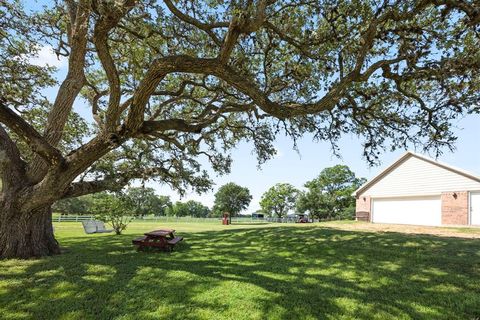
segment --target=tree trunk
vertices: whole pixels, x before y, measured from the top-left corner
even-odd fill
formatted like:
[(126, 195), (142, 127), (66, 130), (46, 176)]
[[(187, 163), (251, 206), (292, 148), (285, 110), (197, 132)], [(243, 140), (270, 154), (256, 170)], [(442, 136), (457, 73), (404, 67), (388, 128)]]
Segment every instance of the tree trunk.
[(23, 212), (8, 201), (4, 199), (0, 204), (0, 258), (18, 258), (23, 259), (57, 254), (61, 253), (58, 243), (54, 237), (52, 223), (51, 210), (51, 206), (43, 207), (31, 212)]

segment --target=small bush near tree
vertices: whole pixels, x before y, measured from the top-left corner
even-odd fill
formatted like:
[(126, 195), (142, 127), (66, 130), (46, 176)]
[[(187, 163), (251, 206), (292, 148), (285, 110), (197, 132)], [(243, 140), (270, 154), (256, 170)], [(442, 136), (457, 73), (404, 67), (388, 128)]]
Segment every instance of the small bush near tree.
[(129, 197), (122, 193), (115, 193), (117, 194), (103, 192), (95, 195), (93, 203), (93, 209), (97, 219), (111, 225), (117, 235), (120, 235), (122, 232), (133, 219), (134, 209), (134, 202)]

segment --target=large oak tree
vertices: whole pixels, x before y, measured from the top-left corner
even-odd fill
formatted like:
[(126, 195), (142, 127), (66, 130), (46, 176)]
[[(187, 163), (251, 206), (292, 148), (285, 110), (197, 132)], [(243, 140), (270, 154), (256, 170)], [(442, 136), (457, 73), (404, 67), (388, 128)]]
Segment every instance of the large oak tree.
[[(465, 113), (478, 111), (480, 54), (478, 49), (480, 14), (478, 2), (465, 0), (363, 1), (247, 0), (243, 1), (141, 0), (58, 0), (42, 9), (26, 10), (17, 0), (0, 1), (0, 171), (2, 182), (0, 201), (0, 256), (25, 258), (59, 253), (59, 246), (53, 235), (51, 223), (51, 205), (58, 200), (122, 187), (132, 179), (155, 178), (181, 191), (190, 186), (201, 192), (211, 187), (211, 181), (199, 165), (201, 158), (207, 159), (218, 173), (227, 172), (231, 161), (227, 151), (243, 140), (253, 141), (260, 163), (276, 153), (272, 143), (276, 133), (283, 132), (295, 139), (307, 132), (319, 140), (330, 140), (335, 151), (335, 141), (346, 132), (363, 137), (366, 159), (375, 162), (378, 149), (404, 147), (413, 143), (435, 150), (452, 145), (451, 120)], [(55, 84), (54, 68), (33, 65), (31, 57), (44, 46), (52, 46), (58, 55), (69, 58), (65, 79), (60, 79), (55, 99), (51, 102), (43, 97), (43, 89)], [(73, 111), (74, 102), (91, 111), (93, 122), (83, 119)]]

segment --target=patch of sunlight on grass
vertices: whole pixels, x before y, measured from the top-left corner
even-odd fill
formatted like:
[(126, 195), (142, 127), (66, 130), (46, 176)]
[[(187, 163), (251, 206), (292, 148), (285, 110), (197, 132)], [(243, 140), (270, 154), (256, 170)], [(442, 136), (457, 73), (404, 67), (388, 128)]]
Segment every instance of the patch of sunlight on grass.
[(43, 270), (35, 273), (36, 276), (42, 278), (52, 277), (59, 276), (65, 273), (63, 268), (59, 268), (57, 269)]
[(429, 287), (425, 290), (437, 293), (448, 293), (459, 292), (463, 289), (461, 289), (452, 284), (440, 284)]
[(440, 318), (442, 314), (436, 310), (433, 309), (423, 305), (415, 303), (412, 303), (411, 307), (417, 313), (421, 315), (423, 317), (421, 318), (430, 319), (436, 319)]
[(73, 296), (78, 292), (79, 292), (78, 287), (78, 285), (76, 285), (70, 282), (66, 281), (62, 281), (57, 283), (49, 289), (48, 294), (48, 298), (54, 300), (58, 300), (67, 298)]
[(431, 277), (421, 274), (414, 274), (410, 276), (409, 279), (413, 281), (427, 282), (431, 280)]
[(7, 275), (7, 274), (11, 276), (18, 276), (25, 273), (31, 265), (18, 260), (3, 260), (5, 261), (1, 261), (2, 265), (2, 267), (0, 270), (0, 276)]
[(107, 282), (112, 280), (115, 276), (117, 271), (115, 267), (105, 265), (95, 264), (83, 264), (83, 268), (84, 267), (87, 274), (81, 278), (88, 281), (97, 282)]
[(447, 276), (448, 274), (448, 272), (444, 271), (439, 268), (435, 267), (431, 267), (423, 270), (424, 273), (437, 276)]
[(418, 242), (412, 241), (408, 241), (404, 243), (403, 246), (409, 248), (409, 247), (414, 248), (418, 248), (422, 247), (422, 244)]
[(0, 311), (1, 319), (5, 320), (9, 320), (28, 319), (32, 319), (32, 314), (28, 312), (20, 311), (12, 311), (1, 308), (0, 307)]
[(378, 288), (387, 286), (391, 286), (396, 284), (396, 281), (389, 276), (383, 276), (379, 277), (376, 277), (375, 280), (376, 283), (372, 285), (375, 286), (375, 284)]
[(299, 277), (297, 276), (285, 273), (280, 273), (265, 271), (254, 271), (253, 273), (259, 276), (264, 277), (271, 279), (283, 281), (293, 281), (297, 279)]
[(6, 294), (11, 290), (15, 290), (15, 288), (20, 287), (23, 283), (24, 282), (20, 279), (15, 279), (1, 280), (0, 278), (0, 294)]
[(402, 267), (397, 263), (396, 263), (389, 261), (383, 261), (385, 262), (380, 262), (378, 265), (378, 267), (384, 270), (389, 271), (393, 271), (391, 272), (397, 271)]
[(349, 315), (354, 316), (357, 309), (357, 306), (361, 306), (362, 305), (362, 301), (349, 297), (337, 297), (332, 300), (333, 303), (337, 305), (338, 308), (344, 310), (348, 310), (347, 313)]

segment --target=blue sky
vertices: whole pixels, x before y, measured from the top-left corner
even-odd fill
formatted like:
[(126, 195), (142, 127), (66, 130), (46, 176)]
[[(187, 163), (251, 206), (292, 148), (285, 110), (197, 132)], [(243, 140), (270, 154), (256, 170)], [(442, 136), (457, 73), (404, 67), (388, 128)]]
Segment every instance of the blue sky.
[[(348, 166), (360, 177), (371, 178), (402, 155), (406, 151), (386, 152), (380, 155), (382, 163), (379, 167), (370, 167), (362, 156), (361, 140), (354, 136), (344, 136), (339, 143), (341, 159), (332, 155), (329, 143), (325, 142), (313, 142), (310, 136), (306, 136), (302, 139), (297, 141), (299, 152), (293, 149), (293, 141), (280, 135), (275, 144), (278, 154), (275, 158), (262, 165), (259, 170), (256, 159), (253, 153), (253, 144), (241, 143), (232, 153), (234, 161), (229, 175), (219, 177), (212, 173), (216, 185), (212, 191), (201, 195), (190, 193), (180, 200), (186, 201), (191, 199), (199, 201), (210, 207), (213, 205), (214, 194), (218, 187), (228, 182), (233, 182), (249, 188), (253, 197), (250, 207), (243, 213), (249, 213), (259, 209), (258, 203), (263, 193), (276, 183), (287, 182), (299, 188), (307, 181), (317, 176), (323, 168), (339, 164), (344, 164)], [(458, 138), (455, 152), (446, 152), (438, 160), (463, 169), (480, 176), (480, 149), (479, 145), (480, 137), (480, 115), (469, 115), (455, 123), (455, 132)], [(61, 79), (65, 74), (66, 60), (59, 61), (49, 47), (43, 47), (34, 63), (41, 64), (47, 63), (59, 67), (58, 78)], [(158, 194), (169, 195), (173, 201), (179, 200), (179, 195), (167, 186), (157, 183), (148, 183), (147, 185), (155, 188)], [(90, 108), (80, 101), (76, 101), (75, 106), (76, 111), (89, 120), (91, 119)], [(45, 93), (53, 101), (57, 88), (50, 88)]]
[[(249, 188), (253, 196), (252, 203), (247, 211), (252, 212), (259, 208), (258, 203), (262, 194), (273, 185), (280, 182), (288, 182), (299, 188), (307, 181), (317, 176), (323, 168), (339, 164), (347, 165), (360, 177), (370, 178), (400, 157), (406, 151), (400, 150), (393, 152), (385, 152), (380, 157), (382, 164), (376, 167), (370, 167), (362, 156), (362, 147), (359, 139), (352, 136), (346, 136), (340, 142), (341, 159), (332, 155), (329, 144), (325, 142), (320, 143), (312, 142), (311, 137), (306, 136), (298, 142), (300, 154), (292, 148), (292, 141), (280, 136), (275, 145), (279, 152), (276, 158), (266, 163), (258, 170), (255, 156), (251, 154), (253, 145), (241, 144), (233, 153), (234, 164), (233, 162), (231, 174), (213, 179), (217, 185), (213, 192), (201, 195), (190, 193), (183, 199), (187, 200), (191, 199), (200, 201), (207, 205), (212, 206), (215, 190), (223, 184), (231, 181)], [(478, 127), (480, 123), (480, 115), (470, 115), (455, 124), (459, 128), (455, 131), (458, 137), (456, 152), (447, 152), (437, 160), (462, 168), (480, 176), (480, 149), (477, 144), (480, 139), (480, 131)], [(167, 187), (151, 184), (161, 194), (168, 194), (174, 199), (178, 199), (178, 195)]]

